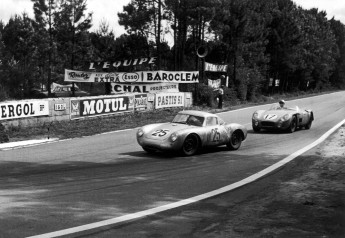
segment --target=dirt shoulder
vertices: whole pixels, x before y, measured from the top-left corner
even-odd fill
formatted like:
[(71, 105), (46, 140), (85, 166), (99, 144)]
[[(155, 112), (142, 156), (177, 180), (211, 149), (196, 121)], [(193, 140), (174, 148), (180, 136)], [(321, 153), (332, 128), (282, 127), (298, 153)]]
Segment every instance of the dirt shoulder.
[(118, 237), (169, 237), (229, 237), (233, 238), (256, 237), (284, 237), (288, 238), (295, 237), (340, 237), (345, 237), (345, 125), (344, 125), (323, 143), (295, 159), (279, 170), (255, 182), (238, 189), (201, 202), (162, 213), (131, 223), (116, 227), (108, 233), (97, 234), (97, 237), (110, 237), (115, 231)]
[(249, 186), (258, 190), (256, 194), (228, 208), (225, 212), (221, 212), (222, 219), (217, 226), (208, 231), (203, 232), (200, 236), (223, 234), (227, 237), (345, 237), (345, 126), (343, 126), (325, 142), (318, 147), (301, 156), (277, 173)]

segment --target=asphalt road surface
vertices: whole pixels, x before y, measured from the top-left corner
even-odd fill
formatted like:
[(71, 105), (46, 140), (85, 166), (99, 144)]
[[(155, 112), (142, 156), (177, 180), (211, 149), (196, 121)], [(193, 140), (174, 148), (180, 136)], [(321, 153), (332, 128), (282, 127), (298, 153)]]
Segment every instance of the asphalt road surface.
[(331, 94), (291, 101), (287, 101), (287, 105), (297, 105), (301, 108), (311, 108), (314, 112), (315, 120), (310, 130), (299, 130), (292, 134), (287, 133), (269, 132), (254, 133), (251, 128), (251, 116), (256, 109), (266, 109), (270, 105), (253, 107), (219, 114), (226, 122), (234, 122), (246, 125), (249, 131), (248, 138), (238, 151), (230, 151), (225, 147), (204, 151), (200, 154), (189, 157), (181, 157), (171, 154), (159, 153), (152, 155), (145, 153), (137, 143), (135, 137), (136, 130), (129, 130), (63, 141), (7, 151), (0, 151), (0, 237), (24, 237), (38, 235), (57, 231), (106, 220), (172, 203), (212, 191), (243, 179), (266, 168), (311, 143), (345, 118), (345, 92)]

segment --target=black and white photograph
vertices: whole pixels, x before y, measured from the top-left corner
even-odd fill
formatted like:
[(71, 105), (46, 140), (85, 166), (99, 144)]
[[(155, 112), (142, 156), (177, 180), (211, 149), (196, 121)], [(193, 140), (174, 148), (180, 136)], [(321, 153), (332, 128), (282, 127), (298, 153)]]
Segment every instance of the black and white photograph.
[(154, 238), (345, 238), (345, 2), (340, 0), (0, 0), (0, 238)]

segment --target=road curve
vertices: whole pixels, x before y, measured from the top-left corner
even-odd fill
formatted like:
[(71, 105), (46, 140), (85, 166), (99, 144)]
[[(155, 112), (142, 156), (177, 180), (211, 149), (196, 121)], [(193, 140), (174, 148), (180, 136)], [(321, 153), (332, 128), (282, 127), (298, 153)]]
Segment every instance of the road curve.
[(253, 133), (250, 123), (252, 113), (258, 108), (267, 108), (267, 106), (259, 106), (219, 114), (228, 122), (235, 122), (247, 125), (249, 132), (248, 138), (241, 149), (234, 152), (222, 147), (191, 157), (178, 157), (166, 154), (148, 155), (135, 142), (135, 129), (58, 142), (32, 147), (0, 152), (0, 199), (1, 227), (0, 236), (9, 237), (19, 237), (37, 235), (104, 220), (160, 206), (208, 192), (241, 180), (273, 164), (314, 141), (345, 117), (345, 97), (344, 92), (330, 94), (288, 102), (296, 104), (303, 108), (313, 108), (315, 120), (310, 130), (300, 130), (292, 134), (271, 132)]

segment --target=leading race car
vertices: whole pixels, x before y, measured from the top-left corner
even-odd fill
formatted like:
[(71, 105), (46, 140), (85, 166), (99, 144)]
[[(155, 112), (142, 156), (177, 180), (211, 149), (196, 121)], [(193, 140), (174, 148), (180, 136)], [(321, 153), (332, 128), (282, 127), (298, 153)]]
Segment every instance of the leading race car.
[(302, 109), (297, 106), (280, 107), (278, 104), (274, 104), (267, 110), (258, 110), (253, 113), (252, 120), (252, 127), (255, 132), (259, 132), (262, 129), (272, 129), (285, 130), (292, 133), (298, 128), (304, 127), (306, 129), (310, 129), (314, 119), (314, 115), (312, 109)]
[(136, 136), (139, 144), (146, 151), (150, 153), (156, 151), (179, 151), (188, 156), (195, 154), (202, 147), (227, 145), (230, 149), (235, 150), (239, 149), (242, 142), (247, 138), (247, 129), (242, 125), (235, 123), (227, 124), (218, 116), (214, 114), (206, 112), (193, 110), (187, 110), (185, 111), (180, 111), (174, 118), (172, 122), (147, 125), (138, 129)]

